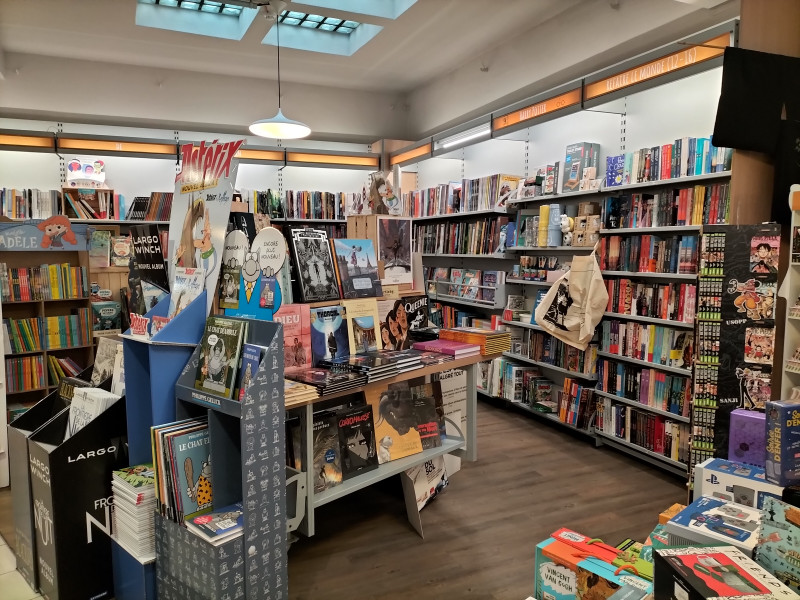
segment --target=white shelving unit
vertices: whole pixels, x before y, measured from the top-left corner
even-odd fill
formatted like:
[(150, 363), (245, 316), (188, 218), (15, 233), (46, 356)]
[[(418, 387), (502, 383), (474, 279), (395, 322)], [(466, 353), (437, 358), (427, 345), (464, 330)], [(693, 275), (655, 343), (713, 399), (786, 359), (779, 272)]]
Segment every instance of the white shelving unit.
[(667, 372), (685, 377), (691, 377), (693, 372), (689, 369), (686, 369), (678, 367), (669, 366), (619, 355), (603, 351), (598, 351), (598, 357), (602, 357), (637, 365), (641, 367), (650, 368)]
[(505, 352), (502, 356), (515, 360), (533, 365), (548, 370), (560, 373), (560, 374), (585, 381), (597, 381), (597, 374), (587, 374), (573, 371), (544, 362), (531, 359), (523, 355), (510, 352)]
[(642, 272), (620, 271), (602, 270), (601, 272), (603, 276), (608, 277), (643, 278), (667, 281), (673, 280), (682, 281), (695, 281), (697, 278), (697, 274), (662, 273)]
[(646, 411), (661, 415), (680, 422), (689, 423), (690, 421), (690, 417), (680, 415), (661, 409), (647, 405), (637, 401), (599, 390), (595, 390), (596, 394), (602, 397), (608, 398), (616, 402), (627, 404)]
[[(794, 305), (800, 305), (800, 262), (792, 260), (795, 256), (790, 256), (789, 266), (779, 293), (786, 299), (787, 313), (784, 331), (783, 359), (781, 385), (781, 398), (786, 399), (791, 397), (792, 388), (800, 385), (800, 371), (795, 364), (788, 363), (800, 344), (800, 316), (791, 316), (790, 311)], [(800, 227), (800, 202), (792, 203), (792, 198), (796, 196), (800, 197), (800, 184), (791, 185), (788, 202), (792, 212), (790, 227), (790, 238), (789, 249), (791, 253), (794, 241), (794, 232), (796, 227)]]
[(665, 326), (676, 328), (694, 329), (695, 325), (694, 322), (688, 323), (680, 321), (676, 321), (635, 315), (631, 315), (613, 312), (605, 312), (604, 314), (605, 318), (633, 321), (656, 325)]

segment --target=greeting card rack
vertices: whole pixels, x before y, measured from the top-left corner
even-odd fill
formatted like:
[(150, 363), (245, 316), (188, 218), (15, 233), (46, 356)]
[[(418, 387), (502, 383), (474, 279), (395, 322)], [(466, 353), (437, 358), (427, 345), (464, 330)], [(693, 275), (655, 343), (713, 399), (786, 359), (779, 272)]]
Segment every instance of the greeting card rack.
[[(156, 519), (156, 585), (159, 598), (169, 600), (197, 599), (201, 598), (232, 600), (243, 599), (288, 600), (286, 473), (284, 429), (283, 337), (281, 324), (257, 320), (237, 319), (248, 323), (246, 342), (269, 347), (242, 402), (193, 388), (202, 348), (195, 348), (174, 386), (176, 418), (207, 416), (214, 477), (213, 503), (216, 508), (242, 501), (244, 516), (244, 531), (242, 536), (216, 546), (208, 544), (182, 526), (158, 515)], [(293, 496), (303, 496), (299, 488)]]

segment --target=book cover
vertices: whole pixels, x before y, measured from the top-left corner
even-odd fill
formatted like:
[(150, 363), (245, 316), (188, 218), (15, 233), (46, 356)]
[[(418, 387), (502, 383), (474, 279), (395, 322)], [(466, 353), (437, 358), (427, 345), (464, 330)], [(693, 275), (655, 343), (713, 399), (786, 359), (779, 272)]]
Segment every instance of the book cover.
[(334, 257), (342, 298), (379, 297), (383, 295), (382, 287), (378, 272), (378, 264), (372, 240), (368, 239), (337, 239), (331, 241), (334, 252)]
[(314, 487), (315, 494), (342, 483), (342, 465), (336, 414), (326, 411), (314, 414), (313, 429), (313, 453)]
[(747, 327), (745, 332), (744, 361), (748, 363), (763, 364), (772, 364), (775, 332), (775, 328), (755, 327)]
[(307, 304), (285, 304), (273, 317), (273, 321), (283, 323), (284, 349), (284, 372), (289, 373), (310, 367), (312, 363), (310, 309)]
[(373, 350), (383, 349), (382, 341), (378, 334), (379, 322), (377, 303), (375, 299), (361, 299), (357, 300), (343, 300), (347, 324), (350, 355)]
[(234, 378), (238, 368), (238, 363), (246, 322), (219, 317), (208, 317), (200, 344), (201, 348), (195, 383), (195, 388), (217, 394), (227, 398), (231, 398), (234, 385)]
[(345, 480), (378, 467), (378, 462), (372, 408), (368, 406), (361, 406), (344, 410), (337, 412), (340, 449), (342, 461), (342, 475)]
[(758, 274), (771, 274), (776, 275), (778, 272), (778, 264), (780, 245), (780, 236), (755, 236), (751, 238), (750, 259), (750, 272)]
[(292, 255), (293, 265), (298, 278), (300, 294), (304, 302), (314, 302), (339, 299), (340, 295), (336, 279), (335, 270), (326, 233), (314, 230), (303, 229), (292, 231)]
[(436, 408), (436, 398), (432, 395), (425, 395), (413, 398), (415, 418), (416, 422), (414, 426), (419, 435), (423, 450), (441, 446), (440, 428)]
[(213, 499), (213, 480), (211, 462), (211, 447), (209, 443), (209, 432), (207, 426), (198, 430), (168, 434), (172, 473), (177, 474), (177, 480), (173, 483), (178, 504), (179, 513), (188, 518), (211, 511)]
[(132, 488), (146, 488), (154, 485), (154, 472), (152, 463), (136, 465), (122, 469), (113, 471), (112, 475), (114, 478), (124, 482), (128, 486)]
[(221, 543), (230, 539), (243, 531), (244, 514), (241, 501), (206, 514), (193, 517), (187, 517), (185, 520), (187, 528), (214, 545)]
[(464, 269), (453, 267), (450, 272), (450, 284), (448, 289), (447, 294), (453, 296), (457, 296), (459, 292), (464, 276)]
[(131, 238), (128, 236), (114, 236), (111, 241), (111, 266), (125, 267), (129, 266), (132, 251), (131, 248)]
[(243, 343), (242, 348), (241, 364), (237, 381), (238, 399), (241, 403), (244, 399), (246, 391), (256, 374), (260, 365), (263, 356), (266, 351), (266, 347), (255, 344)]
[(91, 269), (100, 268), (108, 268), (111, 264), (111, 232), (107, 230), (94, 230), (91, 234), (89, 249), (89, 265)]
[(92, 325), (94, 337), (118, 334), (122, 332), (121, 311), (121, 306), (119, 302), (113, 301), (104, 301), (100, 302), (92, 302)]
[(383, 263), (383, 279), (381, 280), (384, 285), (393, 284), (413, 284), (411, 257), (412, 219), (402, 218), (378, 217), (377, 222), (377, 228), (378, 260)]
[(93, 369), (91, 377), (91, 382), (93, 386), (98, 386), (112, 375), (115, 357), (117, 352), (117, 348), (121, 343), (114, 339), (107, 337), (101, 337), (98, 342)]
[(428, 295), (435, 295), (439, 293), (447, 293), (448, 287), (438, 282), (445, 282), (449, 281), (450, 275), (450, 269), (447, 267), (436, 267), (433, 273), (432, 281), (428, 281)]
[(205, 276), (204, 270), (200, 268), (194, 268), (176, 267), (173, 279), (173, 287), (170, 296), (170, 303), (168, 311), (168, 317), (172, 318), (192, 302), (197, 297), (201, 294), (204, 288)]
[(422, 443), (418, 432), (415, 428), (416, 422), (413, 402), (409, 389), (390, 388), (378, 394), (368, 394), (368, 400), (372, 408), (375, 426), (378, 460), (380, 464), (422, 452)]
[[(165, 266), (164, 257), (161, 246), (158, 227), (154, 225), (135, 225), (130, 227), (133, 253), (135, 257), (145, 296), (149, 295), (148, 290), (144, 289), (146, 285), (157, 288), (164, 293), (169, 293), (169, 279)], [(148, 309), (152, 307), (148, 303)]]
[(465, 269), (463, 273), (462, 284), (459, 295), (466, 299), (474, 299), (478, 298), (480, 292), (481, 278), (481, 273), (479, 270), (471, 269)]
[(314, 307), (310, 309), (310, 332), (311, 340), (312, 362), (313, 366), (318, 366), (320, 360), (340, 358), (349, 354), (349, 339), (346, 321), (344, 315), (344, 309), (338, 305), (321, 307)]
[(224, 250), (222, 256), (223, 260), (218, 288), (219, 292), (219, 307), (225, 309), (235, 309), (239, 307), (239, 300), (242, 268), (245, 259), (245, 255), (250, 248), (250, 244), (246, 233), (240, 230), (235, 230), (228, 233), (225, 239)]
[(484, 271), (482, 275), (482, 285), (487, 287), (482, 288), (478, 296), (484, 300), (494, 302), (496, 289), (494, 289), (498, 284), (498, 271)]

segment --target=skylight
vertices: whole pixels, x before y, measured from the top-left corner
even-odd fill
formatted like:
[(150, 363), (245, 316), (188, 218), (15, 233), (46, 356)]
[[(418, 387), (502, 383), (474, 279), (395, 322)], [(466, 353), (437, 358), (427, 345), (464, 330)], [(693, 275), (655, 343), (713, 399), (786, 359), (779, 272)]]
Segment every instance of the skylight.
[(348, 35), (361, 25), (359, 22), (300, 12), (284, 10), (279, 17), (279, 22), (282, 24), (296, 26), (310, 29), (314, 29)]
[(137, 0), (141, 4), (147, 4), (186, 9), (187, 10), (238, 17), (242, 14), (243, 8), (244, 7), (219, 1), (207, 0)]

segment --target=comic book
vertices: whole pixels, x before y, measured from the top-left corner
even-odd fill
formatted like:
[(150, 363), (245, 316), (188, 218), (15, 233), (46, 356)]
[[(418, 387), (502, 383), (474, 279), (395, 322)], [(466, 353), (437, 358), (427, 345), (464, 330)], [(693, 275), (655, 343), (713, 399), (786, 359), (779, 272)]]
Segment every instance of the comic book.
[(340, 358), (349, 354), (349, 339), (343, 307), (337, 305), (310, 308), (312, 365), (316, 367), (320, 360)]
[(366, 239), (334, 239), (330, 241), (333, 250), (336, 271), (342, 298), (373, 297), (379, 297), (384, 295), (378, 273), (378, 264), (372, 240)]
[(378, 467), (378, 462), (373, 417), (371, 407), (367, 405), (343, 410), (337, 413), (343, 479), (347, 480), (355, 476)]
[(322, 411), (314, 415), (313, 430), (313, 457), (314, 479), (314, 492), (318, 493), (342, 483), (341, 455), (337, 425), (338, 418), (335, 413), (328, 411)]
[(373, 350), (379, 350), (383, 348), (382, 340), (379, 335), (379, 317), (376, 299), (347, 300), (343, 301), (347, 323), (350, 355)]
[(246, 234), (240, 230), (235, 230), (228, 233), (225, 239), (221, 277), (219, 287), (219, 306), (224, 309), (231, 308), (238, 308), (242, 266), (244, 262), (245, 254), (250, 245)]
[(245, 394), (248, 387), (254, 378), (259, 368), (262, 358), (268, 348), (256, 344), (244, 343), (242, 347), (242, 354), (241, 365), (237, 380), (237, 397), (240, 402), (244, 400)]
[(377, 222), (378, 233), (377, 237), (378, 249), (378, 259), (383, 262), (384, 274), (382, 281), (383, 285), (413, 283), (411, 255), (412, 220), (403, 218), (378, 217)]
[(292, 262), (297, 278), (299, 290), (303, 302), (314, 302), (332, 300), (338, 300), (340, 296), (334, 266), (327, 235), (324, 231), (318, 231), (309, 229), (292, 230)]
[(312, 361), (311, 334), (310, 317), (310, 310), (308, 304), (291, 304), (282, 306), (272, 319), (283, 324), (284, 348), (284, 373), (290, 373), (311, 367)]
[(242, 343), (246, 328), (246, 322), (222, 317), (208, 317), (200, 344), (201, 348), (195, 383), (195, 388), (201, 390), (214, 393), (227, 398), (231, 398), (234, 387), (234, 379), (237, 372)]
[(176, 267), (173, 280), (173, 287), (170, 296), (170, 305), (168, 311), (168, 317), (172, 318), (192, 302), (195, 298), (201, 294), (204, 288), (205, 276), (204, 270), (200, 268), (194, 268)]

